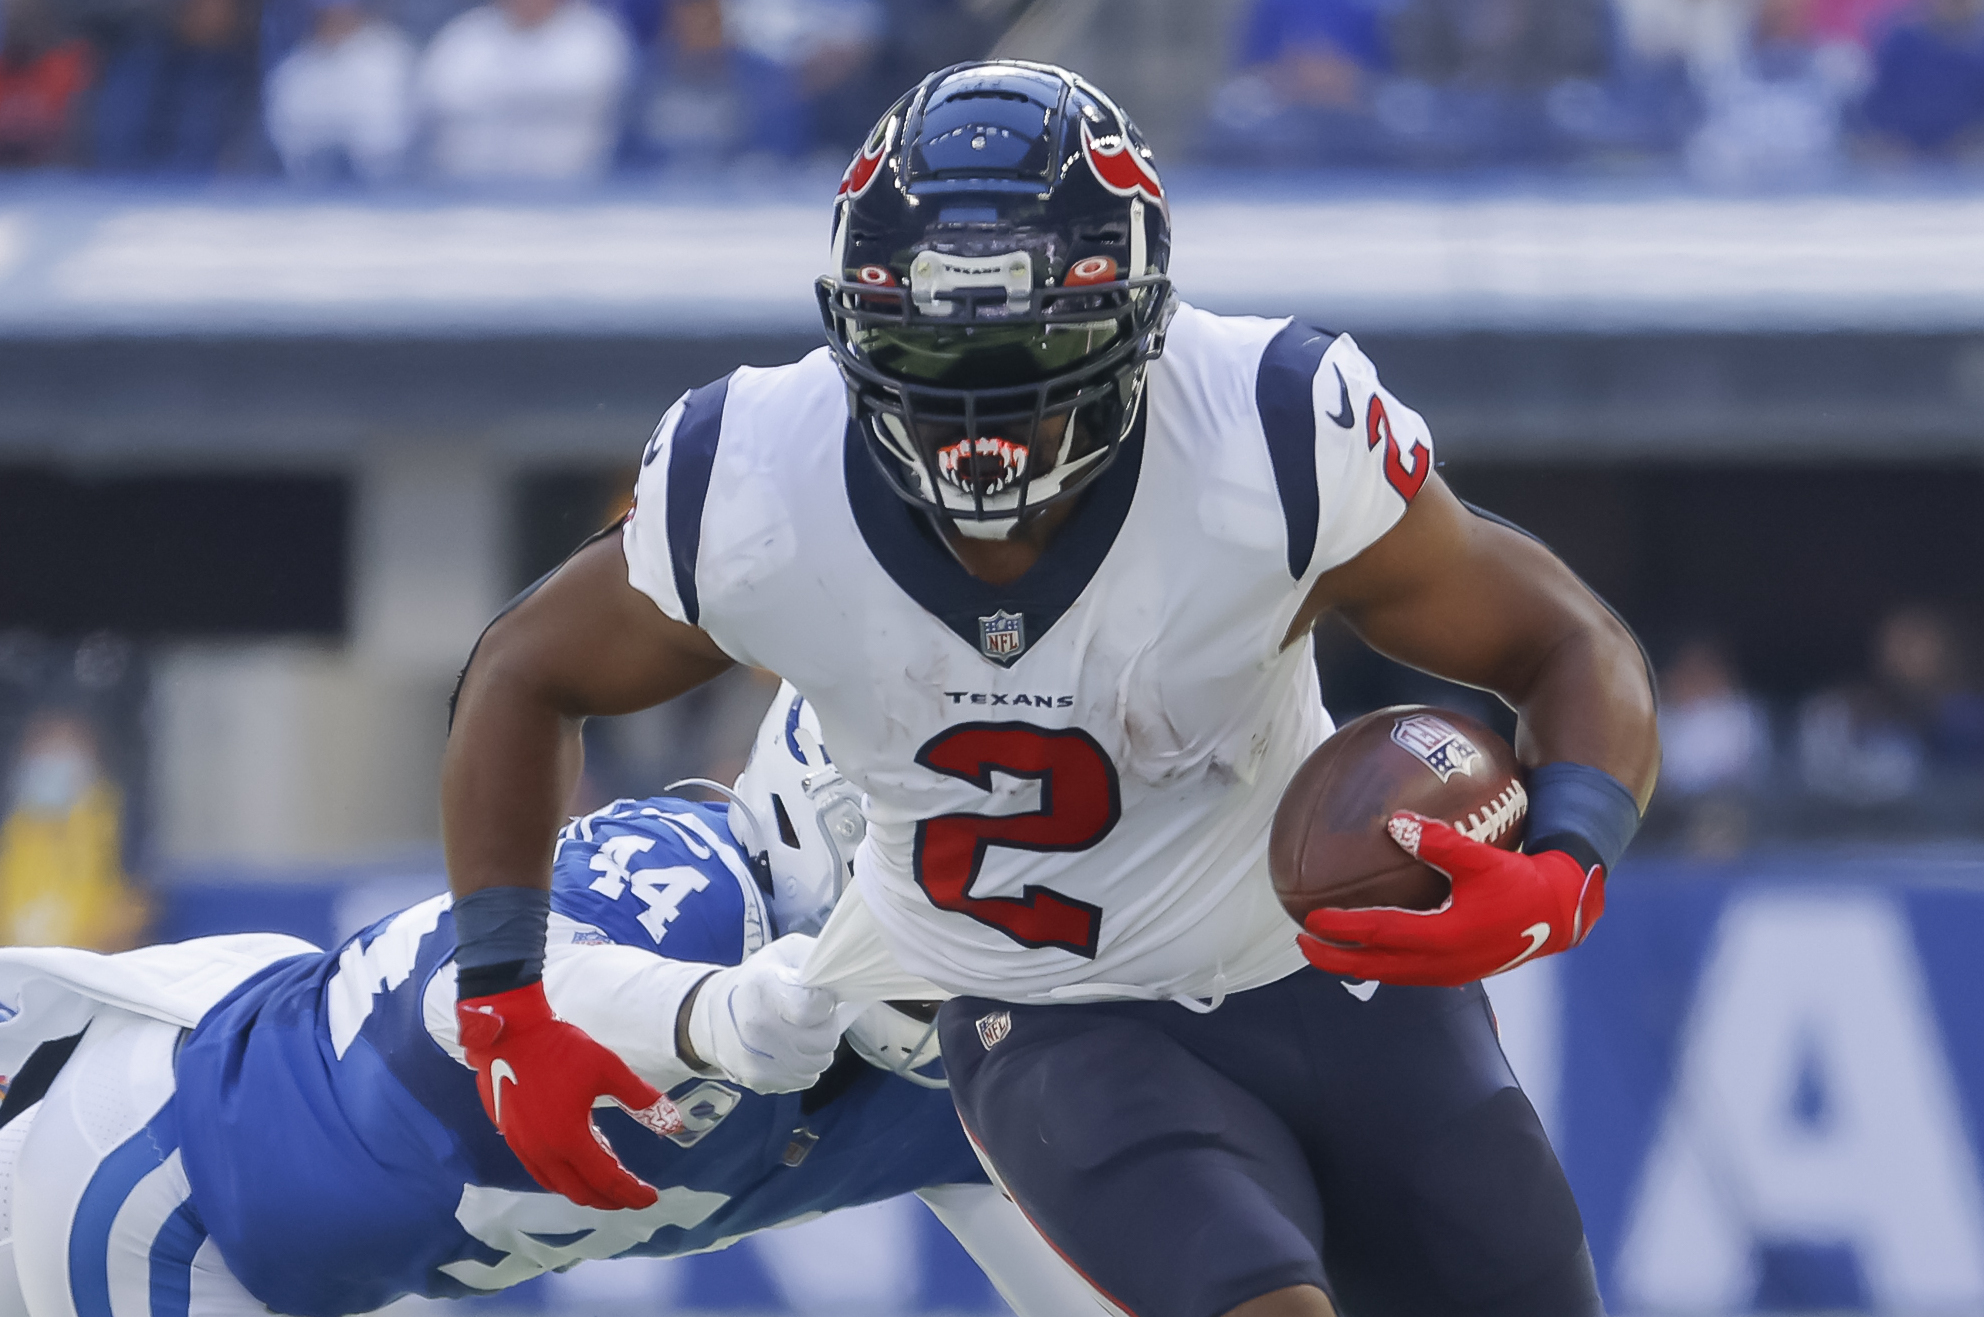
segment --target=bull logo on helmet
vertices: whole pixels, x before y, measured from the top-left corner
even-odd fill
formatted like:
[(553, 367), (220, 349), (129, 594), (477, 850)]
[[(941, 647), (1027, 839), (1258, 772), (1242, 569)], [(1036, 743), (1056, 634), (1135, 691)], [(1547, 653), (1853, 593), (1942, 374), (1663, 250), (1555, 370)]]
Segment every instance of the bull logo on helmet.
[(866, 193), (880, 171), (880, 165), (892, 141), (895, 120), (892, 116), (885, 120), (869, 145), (864, 145), (851, 162), (840, 183), (835, 199), (851, 201)]
[(1124, 197), (1141, 196), (1154, 203), (1164, 203), (1164, 192), (1156, 174), (1131, 146), (1127, 137), (1114, 137), (1114, 145), (1105, 147), (1093, 134), (1086, 120), (1080, 127), (1083, 154), (1098, 181), (1111, 193)]

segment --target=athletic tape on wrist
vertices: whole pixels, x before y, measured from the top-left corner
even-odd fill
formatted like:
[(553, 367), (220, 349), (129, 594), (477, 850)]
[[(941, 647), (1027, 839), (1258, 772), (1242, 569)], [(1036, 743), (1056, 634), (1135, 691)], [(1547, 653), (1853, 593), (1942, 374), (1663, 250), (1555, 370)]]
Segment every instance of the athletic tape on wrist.
[(1601, 769), (1575, 763), (1555, 762), (1533, 770), (1528, 777), (1529, 812), (1525, 851), (1564, 850), (1588, 868), (1595, 862), (1610, 872), (1639, 828), (1640, 816), (1633, 794), (1617, 779)]
[(550, 893), (543, 889), (501, 886), (486, 888), (455, 900), (452, 907), (457, 941), (456, 963), (461, 977), (480, 986), (492, 975), (474, 973), (503, 967), (498, 977), (516, 987), (541, 979), (550, 907)]

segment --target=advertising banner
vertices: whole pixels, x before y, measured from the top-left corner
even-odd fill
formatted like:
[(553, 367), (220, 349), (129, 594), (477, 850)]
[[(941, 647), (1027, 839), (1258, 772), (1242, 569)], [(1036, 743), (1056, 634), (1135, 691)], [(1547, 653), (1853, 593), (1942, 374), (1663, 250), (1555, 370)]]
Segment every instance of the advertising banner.
[(1642, 862), (1621, 873), (1606, 920), (1578, 953), (1538, 965), (1531, 981), (1495, 991), (1512, 1059), (1539, 1104), (1574, 1186), (1613, 1311), (1713, 1313), (1815, 1309), (1924, 1313), (1984, 1311), (1984, 1188), (1977, 1153), (1984, 1124), (1984, 865), (1954, 861), (1832, 858), (1743, 863), (1719, 869)]

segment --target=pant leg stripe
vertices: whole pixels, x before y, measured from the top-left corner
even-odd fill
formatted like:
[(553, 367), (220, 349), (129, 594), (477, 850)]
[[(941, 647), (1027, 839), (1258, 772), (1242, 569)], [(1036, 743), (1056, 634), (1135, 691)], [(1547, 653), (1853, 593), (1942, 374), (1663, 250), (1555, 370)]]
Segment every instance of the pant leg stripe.
[(959, 1112), (960, 1126), (977, 1154), (994, 1186), (1011, 1201), (1022, 1217), (1048, 1247), (1085, 1283), (1104, 1301), (1126, 1317), (1137, 1317), (1131, 1308), (1093, 1278), (1070, 1257), (1032, 1217), (998, 1172), (982, 1142)]
[(159, 1229), (152, 1248), (150, 1263), (150, 1317), (189, 1317), (191, 1293), (191, 1270), (195, 1256), (207, 1238), (207, 1232), (190, 1199), (178, 1206)]
[(149, 1127), (137, 1131), (102, 1160), (84, 1191), (71, 1226), (68, 1243), (70, 1286), (77, 1317), (113, 1317), (109, 1268), (109, 1241), (119, 1213), (137, 1185), (160, 1166), (164, 1156)]

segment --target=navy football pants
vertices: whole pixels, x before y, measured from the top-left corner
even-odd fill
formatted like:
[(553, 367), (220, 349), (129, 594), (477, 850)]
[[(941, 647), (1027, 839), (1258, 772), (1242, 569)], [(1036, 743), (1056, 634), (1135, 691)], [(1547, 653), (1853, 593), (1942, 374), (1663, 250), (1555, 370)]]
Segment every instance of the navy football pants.
[[(1019, 1006), (977, 998), (955, 998), (940, 1013), (945, 1066), (962, 1121), (1025, 1213), (1094, 1284), (1135, 1317), (1216, 1317), (1252, 1297), (1305, 1282), (1328, 1290), (1344, 1317), (1603, 1317), (1580, 1216), (1554, 1154), (1502, 1054), (1483, 989), (1380, 988), (1364, 1002), (1338, 979), (1307, 968), (1274, 984), (1230, 997), (1210, 1015), (1158, 1001)], [(1010, 1032), (1000, 1037), (998, 1012), (1010, 1012)]]

